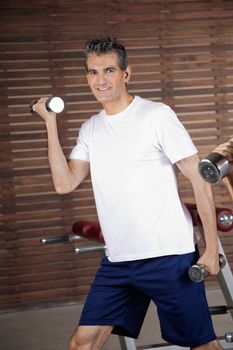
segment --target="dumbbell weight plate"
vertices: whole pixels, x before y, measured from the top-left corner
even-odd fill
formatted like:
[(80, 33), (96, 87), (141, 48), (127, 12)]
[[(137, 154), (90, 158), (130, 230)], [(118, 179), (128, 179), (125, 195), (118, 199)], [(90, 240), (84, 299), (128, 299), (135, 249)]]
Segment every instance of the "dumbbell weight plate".
[(38, 100), (34, 100), (30, 103), (29, 107), (29, 111), (30, 109), (31, 114), (36, 115), (38, 114), (34, 111), (33, 107), (34, 105), (37, 101)]
[(53, 97), (49, 98), (46, 102), (46, 107), (48, 111), (51, 111), (55, 113), (60, 113), (62, 112), (64, 108), (64, 104), (63, 100), (59, 97)]
[(189, 276), (190, 279), (194, 282), (199, 282), (203, 281), (206, 276), (207, 276), (208, 272), (207, 268), (204, 266), (200, 264), (196, 264), (192, 266), (191, 266), (188, 272)]
[(218, 183), (229, 171), (230, 167), (228, 160), (220, 154), (216, 152), (212, 152), (207, 156), (199, 162), (198, 169), (200, 174), (203, 178), (206, 181), (212, 184), (214, 183)]
[(228, 209), (217, 209), (217, 210), (216, 214), (217, 222), (218, 229), (222, 231), (222, 232), (226, 232), (230, 231), (233, 227), (233, 214), (232, 210)]

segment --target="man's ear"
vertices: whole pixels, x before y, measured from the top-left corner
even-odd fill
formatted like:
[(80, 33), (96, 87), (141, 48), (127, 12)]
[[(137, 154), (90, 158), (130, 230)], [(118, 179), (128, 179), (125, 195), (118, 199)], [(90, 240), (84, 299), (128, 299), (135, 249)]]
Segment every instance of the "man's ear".
[(125, 75), (124, 80), (126, 84), (130, 79), (131, 74), (132, 70), (132, 67), (131, 66), (127, 66), (127, 67), (124, 73)]

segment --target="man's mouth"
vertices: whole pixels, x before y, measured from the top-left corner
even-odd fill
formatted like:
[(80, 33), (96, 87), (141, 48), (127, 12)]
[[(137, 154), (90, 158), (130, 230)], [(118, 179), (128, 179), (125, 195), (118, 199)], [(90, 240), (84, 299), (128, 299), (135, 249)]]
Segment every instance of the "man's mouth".
[(110, 89), (110, 87), (98, 87), (97, 90), (101, 92), (104, 92)]

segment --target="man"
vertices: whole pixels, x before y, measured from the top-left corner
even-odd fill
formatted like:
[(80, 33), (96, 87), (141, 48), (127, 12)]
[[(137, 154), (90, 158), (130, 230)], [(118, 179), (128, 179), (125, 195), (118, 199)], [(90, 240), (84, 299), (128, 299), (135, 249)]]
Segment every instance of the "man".
[(69, 343), (69, 350), (100, 350), (111, 332), (136, 338), (139, 334), (142, 323), (151, 299), (156, 303), (163, 338), (170, 343), (201, 349), (219, 349), (209, 313), (204, 291), (204, 285), (190, 281), (188, 277), (188, 269), (197, 259), (191, 217), (179, 197), (177, 186), (177, 172), (178, 168), (190, 181), (193, 187), (199, 213), (204, 226), (206, 246), (205, 253), (199, 258), (199, 262), (207, 266), (210, 275), (216, 275), (219, 271), (218, 246), (214, 203), (210, 185), (199, 176), (197, 151), (188, 134), (171, 109), (163, 103), (157, 103), (129, 94), (127, 88), (131, 73), (131, 68), (128, 64), (125, 48), (113, 38), (103, 38), (88, 41), (84, 48), (87, 80), (93, 94), (103, 107), (102, 111), (85, 122), (80, 129), (77, 145), (73, 149), (67, 163), (58, 140), (55, 114), (47, 112), (45, 108), (46, 98), (41, 98), (33, 109), (45, 120), (48, 133), (48, 153), (53, 180), (57, 193), (68, 193), (76, 189), (88, 174), (90, 169), (99, 220), (109, 254), (102, 262), (86, 301), (79, 324)]

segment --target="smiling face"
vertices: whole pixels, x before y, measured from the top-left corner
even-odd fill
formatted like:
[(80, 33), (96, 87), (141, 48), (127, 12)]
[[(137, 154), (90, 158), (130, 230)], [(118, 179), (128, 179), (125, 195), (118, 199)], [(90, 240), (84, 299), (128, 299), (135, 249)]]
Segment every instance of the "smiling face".
[(87, 80), (92, 92), (96, 98), (103, 106), (116, 103), (128, 98), (128, 93), (126, 87), (126, 83), (129, 81), (131, 70), (129, 66), (124, 70), (120, 69), (118, 55), (114, 52), (98, 55), (94, 54), (90, 54), (87, 59)]

